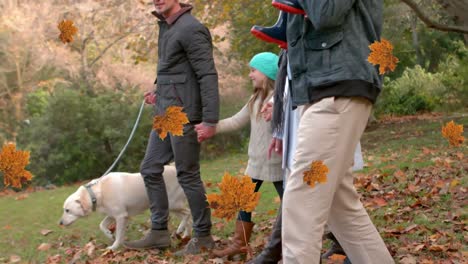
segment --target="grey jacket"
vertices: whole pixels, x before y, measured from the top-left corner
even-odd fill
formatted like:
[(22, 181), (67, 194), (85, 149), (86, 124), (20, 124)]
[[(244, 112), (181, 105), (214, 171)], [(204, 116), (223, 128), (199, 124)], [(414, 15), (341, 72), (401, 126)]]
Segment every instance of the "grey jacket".
[(382, 78), (378, 73), (377, 68), (369, 63), (367, 59), (370, 51), (368, 46), (376, 40), (380, 39), (382, 24), (383, 0), (299, 0), (307, 14), (307, 18), (301, 15), (288, 15), (287, 35), (288, 45), (288, 56), (292, 78), (291, 89), (294, 106), (315, 102), (325, 97), (338, 96), (361, 96), (367, 98), (374, 103), (382, 86)]
[(219, 102), (218, 77), (213, 57), (213, 52), (212, 39), (209, 30), (195, 18), (190, 14), (191, 6), (182, 4), (182, 10), (175, 15), (167, 19), (154, 12), (152, 13), (160, 19), (159, 23), (158, 56), (157, 78), (155, 82), (157, 84), (156, 93), (157, 98), (156, 103), (156, 114), (163, 114), (168, 106), (183, 106), (186, 113), (191, 122), (196, 122), (217, 123), (219, 118)]

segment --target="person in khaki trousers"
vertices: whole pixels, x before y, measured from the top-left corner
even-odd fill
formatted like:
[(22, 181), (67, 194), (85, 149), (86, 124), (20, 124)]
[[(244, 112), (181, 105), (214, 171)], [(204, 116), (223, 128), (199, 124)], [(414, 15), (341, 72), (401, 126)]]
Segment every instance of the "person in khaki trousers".
[[(302, 7), (306, 15), (288, 14), (287, 30), (289, 73), (293, 106), (298, 107), (300, 117), (297, 138), (297, 146), (293, 158), (292, 172), (287, 181), (283, 201), (282, 255), (284, 264), (308, 264), (319, 263), (323, 232), (326, 222), (352, 262), (362, 264), (372, 263), (385, 264), (394, 262), (387, 248), (364, 208), (353, 185), (353, 177), (351, 172), (354, 151), (365, 128), (372, 106), (381, 90), (382, 78), (378, 73), (377, 68), (368, 63), (369, 45), (380, 38), (382, 23), (383, 0), (335, 0), (279, 1), (283, 7), (291, 4)], [(326, 182), (317, 184), (313, 188), (303, 181), (303, 175), (313, 161), (322, 161), (329, 169)]]

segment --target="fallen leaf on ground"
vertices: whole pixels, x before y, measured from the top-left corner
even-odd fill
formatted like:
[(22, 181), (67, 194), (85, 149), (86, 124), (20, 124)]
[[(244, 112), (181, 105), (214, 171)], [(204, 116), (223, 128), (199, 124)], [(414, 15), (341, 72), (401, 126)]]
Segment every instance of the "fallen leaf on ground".
[(402, 182), (406, 181), (407, 176), (406, 176), (405, 172), (402, 171), (402, 170), (399, 170), (395, 171), (394, 175), (398, 180), (398, 181)]
[(47, 243), (43, 243), (39, 245), (37, 249), (37, 250), (42, 251), (46, 251), (50, 249), (51, 248), (51, 244)]
[(452, 189), (459, 185), (460, 183), (460, 181), (456, 179), (455, 179), (451, 181), (450, 184), (450, 189)]
[(28, 198), (29, 195), (27, 194), (22, 194), (18, 196), (14, 199), (18, 201), (20, 200), (23, 200), (27, 198)]
[(410, 255), (407, 255), (405, 256), (401, 259), (399, 263), (402, 264), (417, 264), (416, 258), (414, 256)]
[(11, 264), (12, 263), (17, 263), (21, 261), (21, 257), (17, 255), (11, 255), (9, 260)]
[(52, 230), (44, 229), (43, 229), (39, 232), (44, 236), (46, 236), (52, 232), (54, 232)]
[(387, 201), (385, 199), (378, 197), (374, 197), (376, 198), (372, 199), (373, 204), (379, 207), (385, 206), (387, 205)]
[(408, 184), (408, 187), (407, 188), (409, 191), (414, 193), (417, 189), (417, 186), (412, 184)]
[(269, 210), (267, 211), (267, 215), (276, 215), (277, 212), (274, 208), (273, 210)]
[(62, 258), (61, 256), (57, 254), (58, 255), (51, 256), (47, 258), (46, 264), (57, 264), (62, 263)]
[(212, 264), (223, 264), (225, 263), (223, 259), (221, 258), (215, 258), (210, 260)]
[(92, 257), (93, 256), (96, 249), (96, 248), (95, 244), (91, 241), (92, 242), (89, 242), (84, 246), (83, 250), (85, 251), (88, 256), (88, 257)]
[(277, 196), (277, 197), (274, 198), (274, 202), (278, 204), (282, 203), (281, 202), (281, 198)]
[(404, 233), (407, 233), (414, 229), (418, 227), (418, 225), (416, 224), (412, 224), (414, 225), (411, 225), (407, 227), (404, 229)]
[(430, 251), (441, 252), (446, 251), (447, 249), (447, 247), (443, 245), (440, 245), (434, 244), (430, 246), (429, 249)]
[(416, 251), (417, 252), (422, 250), (425, 246), (425, 244), (421, 244), (419, 245), (418, 245), (414, 247), (414, 251)]

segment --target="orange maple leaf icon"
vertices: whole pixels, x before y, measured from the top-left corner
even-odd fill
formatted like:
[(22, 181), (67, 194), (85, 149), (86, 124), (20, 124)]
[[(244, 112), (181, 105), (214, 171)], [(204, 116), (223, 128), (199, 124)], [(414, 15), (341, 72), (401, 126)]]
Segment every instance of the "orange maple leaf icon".
[(183, 136), (183, 125), (189, 123), (186, 113), (182, 112), (183, 107), (171, 106), (166, 109), (166, 114), (162, 115), (155, 116), (153, 120), (153, 129), (158, 133), (161, 140), (164, 140), (169, 132), (175, 136)]
[(312, 187), (315, 187), (316, 182), (317, 183), (325, 183), (327, 180), (327, 174), (329, 171), (328, 167), (321, 161), (313, 161), (310, 166), (310, 170), (308, 170), (304, 171), (303, 175), (304, 175), (303, 179), (305, 183), (306, 183)]
[(251, 178), (247, 176), (237, 177), (233, 177), (227, 171), (223, 177), (221, 182), (218, 185), (222, 193), (218, 194), (206, 194), (210, 208), (214, 209), (213, 215), (217, 217), (226, 219), (228, 221), (236, 216), (237, 212), (241, 211), (252, 212), (258, 204), (260, 196), (260, 192), (254, 192), (256, 184), (252, 182)]
[(74, 22), (70, 20), (62, 20), (58, 25), (58, 29), (60, 30), (60, 34), (59, 36), (60, 40), (64, 43), (69, 43), (73, 41), (73, 37), (78, 31), (78, 30), (74, 25), (73, 26)]
[(5, 144), (0, 152), (0, 170), (3, 174), (5, 186), (10, 186), (17, 188), (21, 188), (23, 183), (31, 180), (33, 176), (29, 171), (25, 170), (25, 168), (29, 163), (30, 153), (27, 151), (16, 150), (16, 145), (12, 143)]
[(381, 75), (385, 73), (390, 71), (394, 71), (399, 60), (392, 53), (394, 46), (387, 40), (382, 37), (381, 42), (376, 41), (369, 46), (371, 51), (368, 57), (369, 62), (374, 65), (379, 65), (379, 72)]
[(464, 141), (466, 139), (462, 136), (463, 132), (463, 125), (460, 125), (456, 124), (453, 120), (449, 122), (444, 126), (443, 125), (441, 132), (442, 132), (442, 136), (448, 140), (450, 145), (456, 147), (460, 146)]

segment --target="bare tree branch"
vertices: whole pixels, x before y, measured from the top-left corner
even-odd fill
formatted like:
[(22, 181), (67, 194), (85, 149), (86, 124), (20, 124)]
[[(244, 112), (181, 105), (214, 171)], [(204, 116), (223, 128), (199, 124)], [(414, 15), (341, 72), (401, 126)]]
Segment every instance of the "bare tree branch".
[(400, 0), (403, 2), (408, 5), (425, 24), (430, 28), (436, 29), (442, 31), (451, 32), (455, 32), (464, 34), (468, 34), (468, 28), (464, 27), (456, 26), (450, 26), (441, 24), (433, 21), (425, 14), (424, 13), (417, 3), (416, 3), (412, 0)]
[(89, 65), (91, 67), (103, 56), (104, 56), (107, 51), (113, 46), (121, 40), (132, 34), (134, 32), (127, 32), (127, 33), (114, 40), (114, 41), (108, 44), (102, 51)]

